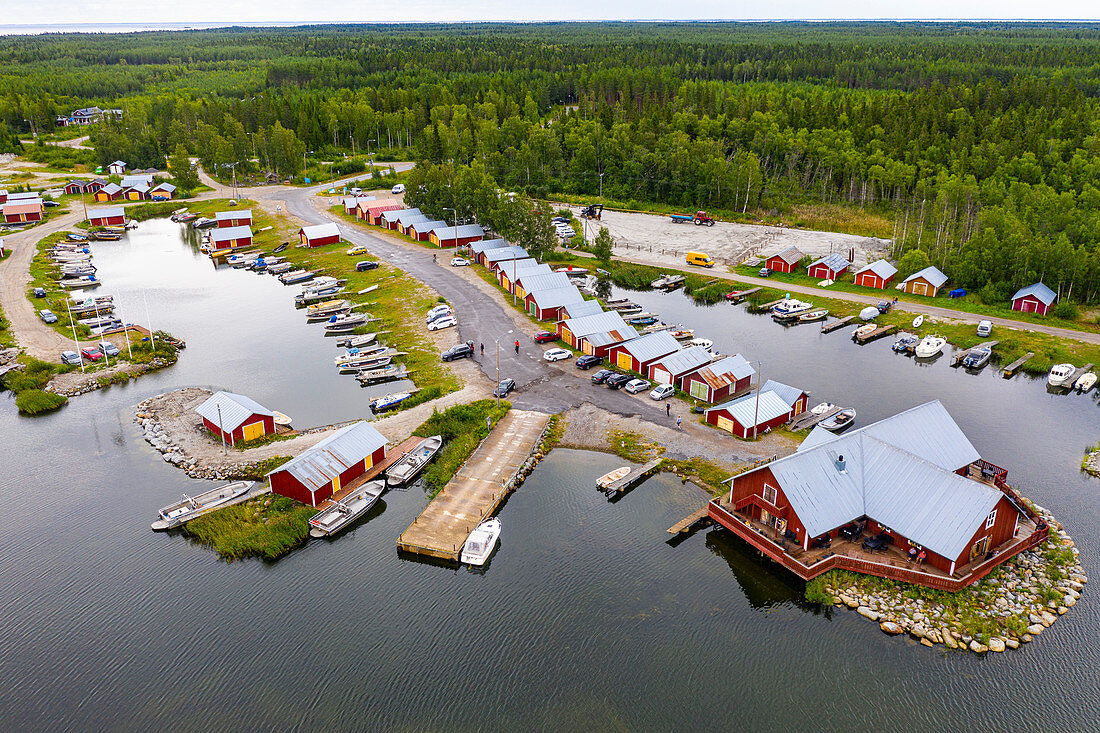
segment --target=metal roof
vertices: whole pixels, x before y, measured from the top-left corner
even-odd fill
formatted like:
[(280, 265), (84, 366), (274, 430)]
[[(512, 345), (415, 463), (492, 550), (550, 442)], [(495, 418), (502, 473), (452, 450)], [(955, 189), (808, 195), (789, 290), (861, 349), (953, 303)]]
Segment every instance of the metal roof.
[(665, 357), (656, 362), (653, 366), (659, 365), (675, 377), (694, 370), (709, 363), (713, 358), (713, 354), (701, 346), (694, 346), (682, 350)]
[(756, 371), (746, 359), (740, 354), (735, 354), (711, 363), (696, 372), (693, 376), (697, 376), (704, 380), (712, 389), (721, 389), (733, 384), (738, 380), (755, 375)]
[(581, 302), (567, 304), (562, 308), (567, 312), (569, 317), (574, 319), (586, 316), (599, 314), (604, 312), (601, 304), (596, 300), (586, 300)]
[(372, 201), (360, 201), (359, 208), (374, 215), (383, 212), (391, 210), (399, 210), (404, 208), (401, 203), (391, 199), (383, 199)]
[(8, 200), (13, 202), (16, 201), (28, 201), (39, 200), (41, 197), (39, 192), (30, 191), (26, 192), (12, 193), (8, 195)]
[(810, 268), (819, 264), (827, 265), (828, 269), (835, 272), (850, 267), (851, 263), (838, 253), (831, 253), (811, 263)]
[(1011, 299), (1012, 301), (1029, 296), (1033, 296), (1039, 300), (1045, 305), (1049, 305), (1054, 302), (1057, 296), (1055, 292), (1043, 283), (1039, 282), (1021, 289), (1014, 294)]
[(245, 225), (240, 226), (228, 227), (223, 227), (211, 229), (211, 242), (221, 242), (234, 240), (244, 238), (251, 238), (253, 235), (250, 227)]
[[(221, 428), (224, 432), (231, 432), (237, 428), (253, 414), (268, 416), (273, 416), (273, 412), (246, 396), (223, 391), (218, 391), (196, 408), (195, 412)], [(219, 405), (221, 414), (219, 419)]]
[(403, 215), (412, 214), (422, 214), (421, 210), (418, 208), (405, 208), (401, 209), (392, 209), (382, 212), (382, 219), (387, 222), (393, 222), (399, 220)]
[(517, 275), (525, 272), (529, 270), (533, 272), (546, 273), (553, 272), (548, 265), (540, 264), (533, 258), (525, 258), (516, 260), (508, 260), (501, 262), (497, 269), (498, 273), (504, 273), (509, 279), (514, 281)]
[(766, 390), (761, 390), (759, 394), (754, 393), (745, 395), (735, 400), (707, 409), (705, 413), (717, 410), (728, 412), (740, 425), (749, 429), (779, 417), (789, 415), (791, 411), (790, 405), (774, 391)]
[(567, 275), (563, 273), (551, 273), (537, 274), (533, 273), (519, 276), (518, 281), (519, 285), (526, 291), (531, 292), (538, 290), (543, 290), (566, 287), (571, 284)]
[(173, 184), (165, 182), (162, 182), (153, 187), (152, 191), (165, 190), (170, 192), (174, 192), (177, 187)]
[(680, 343), (666, 331), (659, 331), (644, 335), (626, 342), (621, 345), (623, 349), (640, 362), (648, 362), (680, 350)]
[(581, 338), (591, 334), (603, 332), (617, 331), (624, 334), (634, 330), (634, 335), (627, 338), (632, 338), (637, 335), (635, 330), (625, 322), (618, 312), (611, 311), (581, 317), (571, 318), (564, 321), (565, 326), (574, 336)]
[(340, 231), (335, 221), (323, 224), (304, 227), (299, 231), (308, 239), (319, 238), (333, 236), (340, 236)]
[(534, 291), (530, 293), (532, 298), (538, 307), (543, 309), (559, 307), (569, 303), (581, 301), (583, 297), (573, 284), (565, 287)]
[(245, 218), (252, 220), (252, 211), (249, 209), (241, 209), (243, 210), (231, 211), (219, 211), (215, 212), (214, 217), (216, 221), (226, 221), (239, 220)]
[(887, 280), (893, 277), (897, 272), (897, 268), (883, 258), (867, 265), (859, 270), (854, 274), (858, 274), (869, 271), (873, 273), (883, 280)]
[(761, 387), (761, 391), (771, 391), (777, 394), (790, 408), (805, 394), (803, 390), (770, 379)]
[(429, 220), (425, 217), (423, 221), (410, 222), (410, 226), (419, 233), (430, 232), (437, 228), (444, 227), (446, 226), (446, 222), (442, 220)]
[(515, 259), (524, 259), (530, 257), (524, 248), (516, 246), (508, 246), (489, 250), (483, 253), (488, 263), (493, 263), (506, 260)]
[(99, 190), (109, 195), (121, 192), (123, 188), (114, 183), (109, 183), (105, 185)]
[(342, 428), (267, 475), (269, 477), (276, 472), (287, 471), (302, 484), (313, 491), (331, 484), (332, 480), (353, 465), (374, 453), (377, 449), (386, 445), (387, 439), (368, 423), (361, 421)]
[(134, 174), (123, 177), (120, 184), (123, 187), (132, 187), (141, 184), (152, 185), (153, 181), (153, 176), (149, 174)]
[(933, 287), (938, 288), (942, 286), (949, 279), (944, 273), (934, 266), (930, 266), (920, 271), (909, 276), (903, 282), (907, 283), (920, 277), (930, 283)]
[(627, 325), (625, 329), (614, 329), (589, 334), (582, 338), (594, 347), (605, 347), (620, 343), (638, 337), (638, 332), (631, 326)]
[(454, 227), (437, 228), (433, 230), (433, 234), (440, 240), (448, 240), (466, 238), (477, 236), (480, 237), (484, 235), (484, 231), (480, 225), (471, 224)]
[(93, 208), (88, 210), (88, 218), (107, 218), (111, 217), (124, 216), (124, 207), (104, 207), (102, 208)]
[(770, 259), (773, 257), (779, 257), (789, 264), (794, 264), (800, 261), (805, 256), (796, 246), (790, 246), (779, 251), (767, 257), (766, 259)]
[(3, 204), (2, 210), (4, 214), (25, 214), (40, 211), (43, 206), (40, 200), (36, 202), (24, 201), (16, 201), (12, 203)]
[(491, 240), (482, 240), (474, 242), (469, 245), (471, 252), (476, 255), (490, 250), (503, 248), (511, 246), (505, 239), (493, 239)]
[(429, 221), (427, 216), (419, 212), (417, 213), (409, 213), (401, 215), (397, 220), (399, 228), (405, 228), (415, 223), (425, 222)]

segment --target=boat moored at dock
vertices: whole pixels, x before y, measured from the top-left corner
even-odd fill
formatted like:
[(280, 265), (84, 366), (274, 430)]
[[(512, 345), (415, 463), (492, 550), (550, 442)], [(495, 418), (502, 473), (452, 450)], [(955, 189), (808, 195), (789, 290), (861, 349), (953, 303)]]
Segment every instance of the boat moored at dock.
[(440, 434), (423, 439), (417, 446), (387, 469), (385, 473), (387, 486), (398, 486), (408, 483), (423, 470), (440, 449), (443, 441)]
[(1055, 364), (1051, 369), (1048, 375), (1048, 384), (1052, 387), (1060, 388), (1067, 386), (1068, 381), (1076, 371), (1075, 365), (1067, 363)]
[(480, 524), (471, 532), (464, 545), (460, 557), (460, 562), (477, 566), (484, 565), (498, 544), (502, 528), (499, 518), (493, 517)]
[(915, 346), (914, 351), (915, 356), (919, 358), (931, 358), (939, 355), (946, 344), (946, 340), (942, 337), (935, 335), (927, 335)]
[(207, 511), (227, 503), (243, 495), (253, 487), (255, 482), (251, 481), (240, 481), (221, 486), (193, 497), (185, 495), (181, 500), (160, 509), (158, 513), (158, 520), (153, 522), (151, 526), (153, 530), (164, 530), (179, 526)]
[(316, 538), (335, 535), (358, 520), (375, 504), (386, 488), (385, 481), (375, 480), (366, 483), (341, 500), (332, 502), (332, 505), (310, 518), (310, 536)]

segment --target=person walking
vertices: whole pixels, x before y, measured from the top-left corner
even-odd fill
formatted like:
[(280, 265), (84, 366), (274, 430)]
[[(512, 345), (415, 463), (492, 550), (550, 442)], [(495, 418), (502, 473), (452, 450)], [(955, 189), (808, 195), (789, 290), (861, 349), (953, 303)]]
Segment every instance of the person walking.
[(670, 416), (671, 406), (670, 402), (666, 402), (666, 416)]
[(680, 430), (681, 428), (681, 424), (682, 420), (681, 416), (677, 416), (676, 423), (677, 429)]
[(480, 346), (480, 352), (482, 356), (483, 356), (485, 352), (485, 348), (484, 343), (481, 343)]
[(515, 353), (518, 354), (520, 345), (519, 340), (516, 340), (514, 344), (515, 349)]

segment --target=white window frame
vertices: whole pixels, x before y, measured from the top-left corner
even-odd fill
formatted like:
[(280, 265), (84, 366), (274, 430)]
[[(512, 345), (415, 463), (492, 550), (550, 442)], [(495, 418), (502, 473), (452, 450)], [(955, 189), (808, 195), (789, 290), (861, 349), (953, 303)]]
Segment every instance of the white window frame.
[(987, 517), (985, 525), (985, 529), (991, 529), (994, 527), (996, 520), (997, 510), (998, 509), (994, 508)]
[[(765, 482), (762, 492), (762, 499), (773, 506), (777, 506), (778, 489)], [(770, 500), (768, 497), (768, 493), (769, 489), (772, 493)]]

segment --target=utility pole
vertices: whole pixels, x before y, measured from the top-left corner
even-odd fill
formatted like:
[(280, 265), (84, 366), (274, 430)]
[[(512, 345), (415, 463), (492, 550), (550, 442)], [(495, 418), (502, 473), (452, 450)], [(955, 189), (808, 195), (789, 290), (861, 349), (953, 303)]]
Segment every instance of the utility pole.
[(762, 382), (762, 376), (763, 362), (759, 360), (757, 363), (759, 367), (757, 375), (757, 386), (754, 413), (753, 438), (758, 437), (758, 421), (759, 409), (760, 393)]

